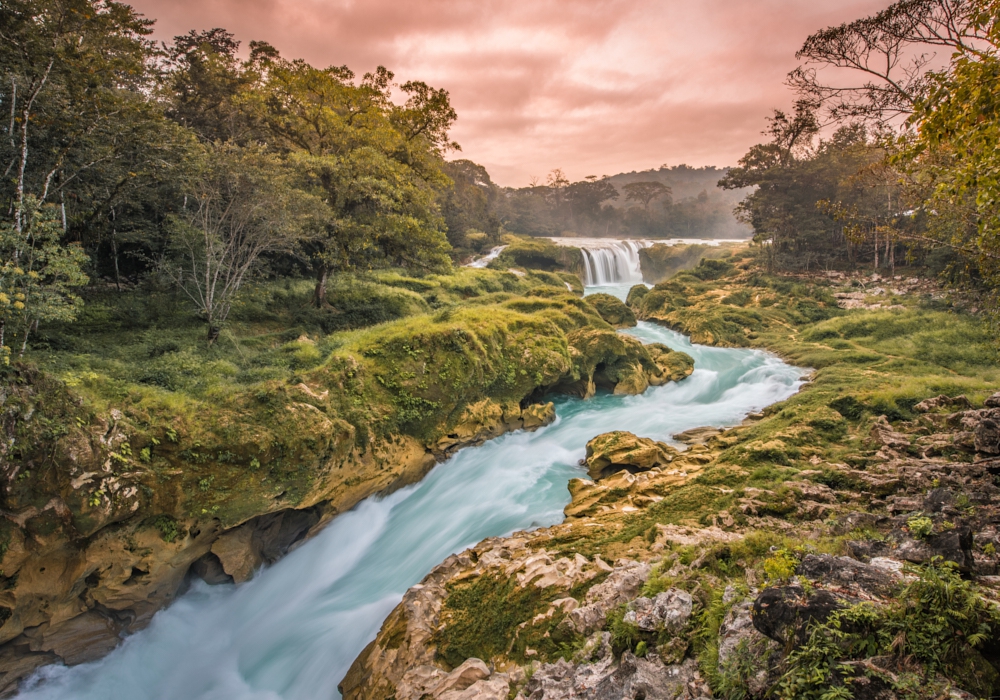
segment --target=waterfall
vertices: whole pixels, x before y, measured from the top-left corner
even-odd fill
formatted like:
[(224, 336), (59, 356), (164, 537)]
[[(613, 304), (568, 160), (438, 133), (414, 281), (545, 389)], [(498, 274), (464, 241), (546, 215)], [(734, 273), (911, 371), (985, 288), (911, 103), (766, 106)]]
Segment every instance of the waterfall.
[(496, 259), (507, 246), (505, 245), (493, 247), (490, 252), (482, 257), (477, 259), (472, 262), (467, 264), (466, 267), (477, 268), (486, 268), (492, 260)]
[(580, 246), (584, 259), (584, 283), (588, 286), (600, 286), (630, 284), (641, 284), (643, 281), (638, 253), (640, 249), (652, 245), (652, 241), (604, 239), (589, 239)]

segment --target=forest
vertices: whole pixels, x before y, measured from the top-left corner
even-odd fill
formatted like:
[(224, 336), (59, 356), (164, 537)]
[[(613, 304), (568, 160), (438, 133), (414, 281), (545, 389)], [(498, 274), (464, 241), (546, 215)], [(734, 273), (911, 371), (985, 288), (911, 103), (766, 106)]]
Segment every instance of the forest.
[[(764, 136), (732, 167), (669, 166), (572, 181), (559, 168), (521, 188), (501, 187), (453, 141), (457, 112), (448, 91), (383, 67), (359, 74), (347, 66), (320, 67), (216, 27), (155, 42), (153, 21), (117, 0), (0, 0), (0, 523), (0, 697), (43, 698), (317, 698), (424, 700), (766, 700), (971, 700), (1000, 694), (1000, 112), (1000, 0), (909, 0), (806, 36), (787, 80), (791, 107), (760, 116)], [(571, 237), (742, 238), (731, 246), (625, 243), (582, 251)], [(600, 251), (610, 273), (629, 254), (645, 277), (582, 278), (582, 263)]]

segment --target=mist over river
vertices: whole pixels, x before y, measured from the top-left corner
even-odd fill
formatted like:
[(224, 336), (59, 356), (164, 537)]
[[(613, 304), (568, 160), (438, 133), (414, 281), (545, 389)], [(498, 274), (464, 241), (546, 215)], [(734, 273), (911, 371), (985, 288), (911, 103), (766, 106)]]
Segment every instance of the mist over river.
[[(566, 482), (587, 473), (576, 464), (584, 455), (586, 442), (597, 434), (618, 429), (661, 440), (693, 427), (738, 425), (747, 414), (795, 394), (804, 380), (804, 372), (760, 351), (691, 345), (684, 336), (650, 323), (626, 331), (645, 342), (662, 342), (695, 358), (695, 371), (689, 378), (633, 396), (599, 395), (589, 400), (556, 398), (557, 421), (535, 433), (511, 433), (477, 447), (466, 448), (433, 469), (423, 481), (381, 499), (370, 498), (335, 520), (321, 533), (245, 584), (212, 587), (200, 582), (103, 660), (70, 668), (48, 666), (37, 673), (18, 696), (23, 700), (313, 700), (338, 696), (336, 686), (405, 591), (449, 555), (488, 537), (559, 523), (569, 498)], [(589, 288), (622, 296), (626, 288)]]

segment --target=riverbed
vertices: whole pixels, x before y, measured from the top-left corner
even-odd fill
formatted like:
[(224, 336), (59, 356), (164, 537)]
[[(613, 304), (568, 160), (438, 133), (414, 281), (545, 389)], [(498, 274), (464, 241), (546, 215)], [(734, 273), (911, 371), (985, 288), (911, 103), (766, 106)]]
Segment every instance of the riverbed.
[[(18, 697), (27, 700), (311, 700), (338, 697), (336, 685), (407, 589), (448, 556), (489, 537), (559, 523), (569, 499), (567, 482), (586, 473), (578, 464), (590, 437), (619, 428), (660, 440), (693, 427), (738, 425), (748, 414), (793, 395), (804, 381), (805, 372), (761, 351), (692, 345), (684, 336), (653, 324), (642, 323), (627, 332), (645, 342), (662, 342), (695, 358), (695, 371), (689, 378), (633, 396), (599, 395), (586, 401), (567, 397), (556, 398), (557, 421), (533, 433), (517, 432), (462, 451), (434, 468), (424, 480), (384, 498), (370, 498), (332, 522), (325, 530), (243, 585), (209, 586), (200, 582), (167, 609), (157, 613), (149, 627), (127, 638), (118, 649), (99, 661), (71, 668), (46, 667), (33, 676)], [(589, 289), (624, 294), (626, 287)]]

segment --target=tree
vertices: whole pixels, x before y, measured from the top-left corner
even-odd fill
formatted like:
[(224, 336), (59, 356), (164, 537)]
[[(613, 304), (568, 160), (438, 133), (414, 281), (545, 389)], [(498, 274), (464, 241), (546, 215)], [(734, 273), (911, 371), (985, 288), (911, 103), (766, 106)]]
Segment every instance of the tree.
[(62, 231), (59, 213), (54, 207), (40, 207), (37, 200), (30, 195), (25, 198), (20, 222), (0, 222), (0, 364), (7, 365), (12, 351), (5, 343), (10, 336), (21, 337), (20, 356), (25, 352), (30, 332), (41, 322), (56, 320), (72, 321), (83, 301), (74, 293), (75, 288), (85, 285), (89, 279), (81, 270), (87, 259), (80, 246), (60, 244)]
[(1000, 201), (1000, 120), (1000, 24), (1000, 2), (985, 1), (972, 3), (972, 34), (986, 37), (979, 51), (955, 53), (948, 70), (930, 75), (926, 96), (917, 103), (910, 122), (914, 129), (902, 139), (903, 148), (896, 160), (921, 187), (926, 200), (923, 209), (928, 213), (929, 233), (926, 242), (945, 246), (959, 253), (968, 263), (973, 277), (981, 276), (993, 290), (1000, 288), (1000, 213), (997, 206)]
[(240, 44), (232, 34), (219, 27), (203, 32), (191, 31), (187, 34), (175, 37), (173, 44), (166, 48), (166, 69), (162, 91), (166, 99), (168, 115), (178, 123), (192, 130), (207, 142), (226, 141), (243, 144), (256, 137), (251, 113), (241, 107), (241, 96), (254, 85), (259, 76), (255, 70), (255, 62), (242, 63), (237, 54)]
[(165, 119), (160, 104), (151, 99), (155, 86), (155, 46), (147, 38), (153, 24), (122, 3), (100, 0), (14, 0), (0, 4), (0, 111), (10, 115), (5, 139), (0, 140), (0, 153), (6, 177), (0, 183), (0, 198), (14, 217), (15, 228), (22, 225), (25, 198), (33, 195), (40, 204), (58, 203), (64, 239), (83, 242), (96, 266), (100, 247), (110, 241), (114, 272), (118, 272), (118, 231), (144, 229), (164, 218), (166, 184), (180, 179), (178, 172), (190, 144), (186, 133)]
[(209, 344), (215, 341), (243, 284), (254, 272), (265, 254), (293, 250), (305, 230), (318, 225), (325, 212), (321, 202), (294, 186), (293, 174), (284, 162), (259, 148), (242, 149), (231, 145), (216, 145), (209, 151), (202, 170), (192, 183), (188, 204), (175, 218), (171, 257), (163, 261), (162, 269), (184, 291), (207, 322)]
[[(981, 0), (901, 0), (875, 15), (825, 29), (808, 37), (796, 57), (806, 62), (789, 75), (789, 84), (810, 102), (824, 105), (832, 120), (858, 119), (884, 124), (900, 116), (909, 116), (930, 88), (929, 75), (934, 66), (934, 50), (940, 48), (959, 55), (981, 58), (996, 48), (996, 38), (984, 18), (990, 14)], [(861, 81), (825, 82), (823, 68), (847, 69), (832, 72), (832, 76), (857, 75)]]
[(331, 271), (339, 269), (369, 269), (393, 264), (433, 271), (450, 267), (449, 246), (435, 198), (451, 183), (442, 171), (442, 151), (452, 146), (446, 139), (447, 129), (455, 118), (445, 91), (434, 90), (421, 83), (407, 83), (400, 87), (411, 96), (401, 107), (391, 102), (392, 73), (382, 67), (358, 81), (347, 67), (314, 68), (303, 61), (285, 61), (271, 49), (263, 55), (258, 44), (250, 59), (258, 62), (262, 82), (247, 97), (269, 142), (281, 148), (301, 170), (305, 182), (326, 201), (331, 213), (326, 226), (305, 245), (316, 275), (315, 305), (326, 304), (326, 282)]
[(887, 246), (885, 259), (894, 259), (895, 238), (885, 234), (901, 215), (898, 178), (880, 168), (886, 154), (882, 142), (872, 138), (863, 126), (857, 124), (841, 127), (829, 139), (817, 141), (818, 127), (812, 105), (801, 101), (792, 116), (776, 111), (765, 133), (771, 136), (770, 142), (754, 146), (720, 182), (719, 186), (728, 189), (755, 188), (737, 207), (738, 216), (753, 227), (756, 241), (761, 244), (772, 268), (798, 269), (820, 264), (854, 264), (862, 260), (872, 260), (878, 267), (880, 242)]
[(663, 197), (669, 198), (671, 194), (671, 188), (659, 181), (641, 181), (629, 183), (623, 186), (626, 201), (633, 201), (640, 202), (645, 210), (648, 211), (650, 203), (656, 199)]
[(504, 215), (503, 208), (504, 201), (500, 188), (495, 185), (484, 167), (468, 160), (461, 159), (444, 162), (443, 171), (453, 181), (441, 197), (441, 207), (448, 231), (448, 240), (454, 248), (468, 248), (467, 232), (471, 230), (488, 233), (488, 242), (499, 245), (499, 233)]

